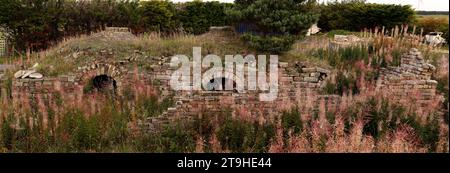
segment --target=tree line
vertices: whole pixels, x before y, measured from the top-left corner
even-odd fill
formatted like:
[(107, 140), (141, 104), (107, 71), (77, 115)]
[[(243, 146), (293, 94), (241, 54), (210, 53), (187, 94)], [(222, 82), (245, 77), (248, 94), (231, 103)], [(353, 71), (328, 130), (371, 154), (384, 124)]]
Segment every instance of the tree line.
[(66, 37), (88, 34), (101, 30), (108, 26), (129, 27), (135, 35), (147, 32), (159, 32), (163, 34), (168, 34), (181, 31), (194, 34), (201, 34), (207, 32), (210, 26), (218, 26), (231, 25), (238, 26), (243, 25), (249, 29), (243, 35), (243, 40), (259, 50), (271, 52), (282, 52), (290, 49), (290, 47), (313, 23), (318, 22), (320, 28), (324, 31), (339, 29), (358, 31), (365, 28), (371, 28), (379, 26), (392, 27), (396, 25), (409, 24), (415, 20), (415, 13), (410, 6), (394, 5), (372, 4), (359, 0), (353, 0), (320, 4), (315, 0), (237, 0), (233, 3), (208, 2), (196, 1), (181, 3), (176, 3), (166, 0), (152, 0), (148, 1), (132, 0), (3, 0), (0, 4), (0, 26), (8, 31), (9, 39), (16, 50), (29, 52), (46, 49)]
[(365, 28), (383, 27), (392, 28), (397, 25), (412, 24), (416, 18), (416, 14), (410, 5), (381, 4), (367, 3), (360, 0), (348, 0), (346, 1), (338, 1), (330, 2), (325, 5), (321, 5), (321, 14), (318, 25), (321, 29), (327, 31), (341, 29), (339, 30), (360, 31)]
[(232, 4), (213, 2), (205, 2), (197, 1), (182, 3), (173, 3), (167, 0), (162, 0), (158, 1), (154, 0), (149, 1), (129, 0), (3, 0), (0, 4), (0, 26), (6, 29), (10, 39), (17, 50), (37, 51), (48, 47), (67, 37), (80, 35), (102, 30), (106, 27), (113, 26), (129, 27), (134, 34), (139, 34), (154, 31), (164, 33), (169, 33), (182, 30), (189, 33), (200, 34), (207, 31), (210, 26), (215, 25), (227, 25), (227, 20), (224, 14), (224, 9)]

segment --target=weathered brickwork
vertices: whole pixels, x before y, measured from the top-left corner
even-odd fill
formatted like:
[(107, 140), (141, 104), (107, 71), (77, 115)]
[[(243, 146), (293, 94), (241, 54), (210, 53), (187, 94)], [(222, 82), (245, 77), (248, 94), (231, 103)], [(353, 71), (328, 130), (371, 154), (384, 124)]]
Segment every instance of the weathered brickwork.
[[(151, 130), (160, 124), (167, 123), (167, 120), (185, 118), (191, 118), (205, 112), (212, 114), (221, 112), (225, 110), (230, 110), (234, 113), (244, 110), (251, 114), (252, 118), (263, 117), (269, 120), (282, 111), (288, 109), (295, 104), (306, 110), (306, 106), (311, 105), (317, 105), (319, 97), (327, 101), (330, 100), (336, 101), (336, 99), (330, 99), (325, 96), (320, 97), (319, 92), (324, 80), (330, 72), (326, 69), (315, 67), (307, 67), (298, 62), (290, 64), (281, 62), (278, 67), (278, 92), (276, 100), (267, 102), (260, 101), (259, 96), (263, 91), (206, 91), (180, 91), (174, 92), (176, 105), (165, 112), (160, 116), (150, 118), (145, 122), (140, 122)], [(173, 68), (170, 68), (170, 64), (167, 62), (168, 58), (160, 58), (158, 62), (152, 62), (159, 65), (154, 67), (152, 77), (159, 81), (161, 89), (170, 89), (169, 82)], [(224, 78), (229, 79), (225, 73)]]
[(436, 94), (436, 87), (438, 82), (431, 79), (432, 74), (436, 69), (434, 66), (426, 62), (425, 61), (422, 55), (418, 50), (413, 48), (402, 56), (401, 63), (400, 67), (390, 67), (381, 70), (381, 74), (377, 83), (377, 88), (378, 90), (390, 95), (397, 99), (401, 101), (405, 101), (409, 99), (415, 99), (419, 103), (425, 106), (438, 97), (439, 95)]
[[(86, 88), (95, 77), (106, 76), (114, 81), (114, 86), (120, 96), (126, 88), (131, 89), (137, 96), (144, 92), (149, 92), (157, 87), (159, 98), (173, 97), (176, 104), (158, 116), (149, 118), (139, 123), (143, 127), (152, 130), (175, 119), (189, 119), (205, 112), (214, 114), (221, 112), (228, 107), (234, 115), (247, 111), (253, 119), (260, 119), (271, 120), (282, 111), (296, 105), (302, 111), (309, 111), (317, 109), (318, 103), (323, 103), (329, 108), (338, 107), (342, 97), (334, 95), (321, 95), (320, 92), (325, 80), (331, 72), (327, 69), (306, 65), (299, 62), (290, 63), (282, 62), (278, 63), (278, 85), (277, 98), (273, 101), (268, 102), (260, 101), (259, 97), (262, 91), (235, 91), (174, 91), (169, 84), (171, 76), (176, 69), (170, 66), (170, 57), (148, 57), (136, 50), (133, 55), (121, 59), (113, 58), (114, 54), (113, 50), (100, 50), (93, 60), (82, 65), (73, 73), (52, 78), (45, 77), (41, 79), (13, 79), (11, 88), (13, 104), (19, 104), (20, 98), (44, 98), (53, 97), (56, 93), (63, 94), (74, 101), (81, 100)], [(412, 49), (403, 56), (399, 67), (390, 67), (382, 69), (376, 88), (383, 93), (390, 94), (399, 100), (412, 96), (417, 96), (417, 101), (425, 105), (437, 97), (436, 92), (437, 81), (431, 79), (431, 75), (436, 68), (430, 64), (426, 63), (418, 49)], [(107, 28), (107, 31), (94, 35), (102, 38), (111, 37), (119, 39), (123, 36), (131, 34), (126, 28)], [(226, 73), (221, 77), (230, 80), (246, 80), (242, 79), (230, 78), (230, 73)], [(75, 58), (84, 53), (77, 52), (71, 55)], [(3, 100), (7, 99), (5, 94), (0, 94)], [(1, 92), (5, 93), (6, 88), (2, 87)], [(138, 64), (146, 64), (138, 69)], [(6, 82), (0, 80), (1, 85)], [(202, 72), (208, 69), (203, 67)]]

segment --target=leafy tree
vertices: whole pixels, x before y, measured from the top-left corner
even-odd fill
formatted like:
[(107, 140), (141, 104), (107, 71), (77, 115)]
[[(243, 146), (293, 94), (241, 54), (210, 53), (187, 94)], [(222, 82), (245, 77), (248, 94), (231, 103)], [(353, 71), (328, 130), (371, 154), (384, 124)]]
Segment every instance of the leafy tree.
[(227, 18), (225, 14), (225, 9), (226, 9), (232, 6), (232, 4), (221, 3), (216, 1), (212, 2), (192, 1), (194, 2), (187, 2), (179, 5), (180, 9), (178, 13), (178, 17), (177, 17), (180, 21), (184, 30), (190, 33), (199, 34), (207, 32), (211, 26), (223, 26), (228, 24)]
[(127, 26), (133, 29), (142, 30), (142, 22), (139, 9), (139, 0), (94, 0), (90, 1), (82, 0), (78, 1), (74, 0), (7, 0), (0, 2), (0, 26), (6, 29), (11, 40), (17, 50), (37, 51), (48, 47), (59, 41), (64, 37), (90, 33), (96, 31), (103, 29), (107, 26)]
[(27, 49), (29, 52), (32, 48), (40, 46), (42, 44), (42, 40), (49, 38), (49, 27), (48, 22), (53, 20), (47, 15), (43, 15), (49, 13), (48, 7), (52, 3), (47, 0), (5, 0), (0, 3), (0, 24), (6, 29), (10, 36), (12, 41), (16, 43), (23, 43), (19, 48), (23, 49)]
[(162, 1), (157, 1), (153, 0), (151, 1), (141, 2), (142, 7), (141, 8), (141, 12), (143, 16), (144, 26), (145, 27), (152, 31), (159, 31), (164, 32), (173, 31), (176, 27), (177, 29), (177, 24), (175, 16), (175, 8), (174, 4), (166, 0)]

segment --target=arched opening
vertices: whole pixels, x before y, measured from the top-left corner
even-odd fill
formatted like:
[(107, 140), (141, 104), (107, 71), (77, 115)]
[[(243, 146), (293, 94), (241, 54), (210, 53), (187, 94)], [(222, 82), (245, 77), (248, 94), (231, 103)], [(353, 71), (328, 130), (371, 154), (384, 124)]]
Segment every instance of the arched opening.
[(92, 80), (92, 85), (94, 89), (101, 92), (105, 92), (114, 94), (116, 93), (117, 85), (116, 81), (111, 77), (106, 75), (97, 75), (99, 76), (95, 76)]
[(320, 82), (321, 81), (325, 80), (325, 79), (328, 75), (325, 73), (323, 73), (321, 72), (318, 78)]
[(232, 85), (232, 91), (236, 93), (238, 92), (237, 89), (237, 85), (235, 81), (224, 77), (219, 77), (217, 78), (211, 79), (207, 84), (207, 88), (205, 88), (209, 91), (226, 91), (226, 85), (228, 84)]

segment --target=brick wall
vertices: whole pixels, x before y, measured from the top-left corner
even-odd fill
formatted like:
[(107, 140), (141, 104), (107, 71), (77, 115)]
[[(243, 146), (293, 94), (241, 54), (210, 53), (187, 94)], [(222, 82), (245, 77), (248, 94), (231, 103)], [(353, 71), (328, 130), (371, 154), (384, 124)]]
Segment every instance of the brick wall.
[[(12, 85), (13, 104), (20, 104), (21, 98), (39, 98), (53, 97), (54, 93), (60, 93), (74, 101), (80, 100), (83, 95), (83, 88), (95, 77), (99, 75), (105, 75), (114, 79), (117, 83), (118, 94), (122, 94), (125, 87), (133, 90), (137, 96), (148, 92), (155, 87), (159, 88), (158, 96), (162, 99), (172, 95), (177, 103), (159, 116), (150, 118), (140, 123), (143, 127), (152, 130), (162, 124), (168, 123), (172, 120), (182, 118), (189, 119), (205, 111), (209, 113), (218, 113), (229, 107), (235, 115), (243, 110), (250, 113), (253, 119), (262, 117), (269, 120), (282, 111), (297, 105), (301, 111), (310, 111), (317, 108), (319, 102), (324, 101), (328, 107), (338, 107), (341, 97), (334, 95), (320, 95), (320, 91), (330, 71), (319, 67), (305, 65), (300, 62), (285, 63), (281, 61), (278, 65), (278, 94), (276, 100), (268, 102), (259, 101), (259, 94), (263, 91), (173, 91), (169, 84), (170, 78), (175, 68), (170, 67), (170, 57), (148, 57), (136, 50), (133, 56), (121, 61), (116, 61), (110, 57), (114, 52), (100, 51), (100, 57), (79, 67), (75, 73), (54, 78), (32, 79), (14, 79)], [(418, 49), (412, 49), (403, 56), (399, 67), (389, 67), (381, 70), (381, 74), (377, 83), (377, 88), (381, 93), (388, 94), (399, 100), (405, 100), (413, 95), (417, 102), (425, 106), (437, 98), (436, 89), (437, 82), (430, 79), (435, 67), (425, 61)], [(115, 37), (114, 31), (123, 35), (130, 34), (125, 28), (107, 28), (106, 32), (99, 33)], [(136, 61), (140, 64), (149, 65), (144, 69), (138, 70)], [(4, 93), (6, 88), (2, 87), (0, 91)], [(5, 94), (1, 94), (3, 101)], [(202, 68), (202, 72), (208, 69)]]
[(301, 110), (310, 110), (309, 106), (316, 106), (319, 100), (323, 99), (328, 103), (337, 104), (339, 99), (333, 96), (323, 96), (319, 95), (319, 91), (323, 85), (323, 81), (331, 71), (326, 69), (315, 67), (308, 67), (303, 65), (299, 62), (290, 64), (281, 62), (279, 64), (278, 94), (276, 100), (268, 102), (260, 101), (259, 94), (263, 91), (245, 91), (243, 92), (229, 91), (170, 91), (169, 80), (173, 70), (168, 62), (168, 58), (156, 58), (154, 64), (160, 64), (153, 67), (152, 77), (160, 82), (160, 86), (163, 91), (175, 93), (175, 100), (177, 104), (169, 109), (161, 115), (157, 117), (152, 117), (141, 123), (141, 125), (147, 128), (151, 131), (163, 124), (175, 119), (189, 119), (204, 112), (211, 114), (217, 114), (229, 108), (234, 114), (242, 110), (251, 114), (252, 118), (256, 119), (261, 116), (268, 120), (272, 119), (282, 111), (290, 108), (294, 105), (298, 105)]
[(406, 102), (412, 99), (423, 106), (426, 106), (440, 97), (436, 92), (437, 81), (431, 79), (432, 73), (437, 69), (432, 65), (425, 61), (422, 55), (418, 50), (413, 48), (402, 56), (401, 63), (400, 67), (389, 67), (381, 70), (381, 73), (378, 81), (377, 82), (377, 89), (382, 92), (390, 95), (395, 99)]

